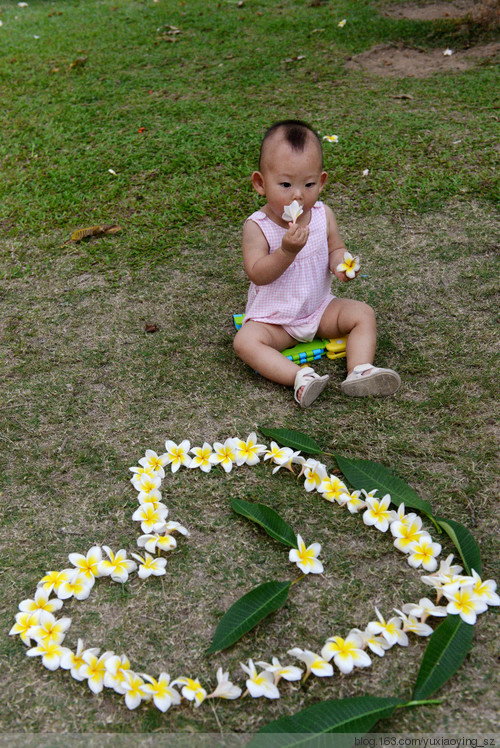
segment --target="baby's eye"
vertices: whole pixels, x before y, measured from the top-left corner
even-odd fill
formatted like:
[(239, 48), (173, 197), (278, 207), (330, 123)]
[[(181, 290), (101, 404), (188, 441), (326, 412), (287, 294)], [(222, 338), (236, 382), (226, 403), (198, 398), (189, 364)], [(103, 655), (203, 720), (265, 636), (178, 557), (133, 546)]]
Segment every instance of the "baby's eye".
[(306, 183), (306, 187), (309, 188), (310, 188), (314, 186), (315, 186), (315, 182), (308, 182), (310, 183)]
[(281, 185), (280, 186), (287, 188), (288, 188), (292, 185), (288, 182), (283, 182), (279, 184)]

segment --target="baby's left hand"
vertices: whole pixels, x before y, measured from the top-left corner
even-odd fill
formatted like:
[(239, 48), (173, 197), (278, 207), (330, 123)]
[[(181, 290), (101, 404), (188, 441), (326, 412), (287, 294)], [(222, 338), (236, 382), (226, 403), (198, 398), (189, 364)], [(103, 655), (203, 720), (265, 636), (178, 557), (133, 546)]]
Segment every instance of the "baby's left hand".
[(343, 261), (335, 266), (333, 272), (338, 279), (344, 281), (350, 280), (356, 277), (360, 269), (359, 257), (352, 256), (349, 252), (345, 251), (343, 254)]

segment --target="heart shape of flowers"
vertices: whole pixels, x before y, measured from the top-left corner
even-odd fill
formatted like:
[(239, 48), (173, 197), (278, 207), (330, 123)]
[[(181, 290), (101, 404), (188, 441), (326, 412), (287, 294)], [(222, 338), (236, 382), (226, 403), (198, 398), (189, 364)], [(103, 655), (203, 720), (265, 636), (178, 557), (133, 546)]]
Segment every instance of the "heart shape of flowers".
[[(423, 637), (431, 635), (433, 630), (426, 621), (430, 617), (457, 615), (469, 625), (490, 605), (500, 605), (494, 580), (483, 581), (473, 568), (470, 575), (462, 575), (462, 567), (454, 563), (452, 554), (438, 564), (441, 548), (423, 528), (421, 518), (413, 512), (406, 513), (404, 503), (391, 510), (391, 496), (376, 497), (377, 491), (349, 490), (344, 482), (317, 460), (304, 458), (300, 453), (271, 441), (270, 448), (258, 443), (253, 432), (246, 440), (236, 438), (192, 448), (188, 439), (181, 442), (166, 441), (166, 452), (160, 455), (149, 449), (132, 469), (132, 484), (137, 492), (138, 506), (131, 518), (142, 526), (137, 546), (144, 551), (128, 557), (124, 548), (114, 552), (107, 546), (93, 546), (85, 554), (71, 553), (68, 558), (73, 568), (47, 572), (39, 582), (34, 597), (21, 602), (10, 635), (17, 635), (28, 648), (27, 656), (41, 658), (42, 665), (50, 670), (65, 669), (78, 681), (85, 681), (93, 693), (99, 693), (106, 687), (123, 696), (127, 708), (134, 709), (147, 700), (164, 712), (185, 698), (197, 707), (210, 698), (236, 699), (243, 695), (273, 699), (280, 698), (279, 681), (296, 681), (310, 676), (329, 677), (335, 673), (332, 662), (342, 674), (349, 674), (357, 667), (370, 667), (373, 655), (381, 657), (395, 645), (407, 646), (409, 633)], [(393, 535), (395, 547), (406, 555), (409, 566), (425, 569), (422, 582), (437, 592), (436, 604), (426, 597), (406, 605), (387, 621), (376, 607), (376, 620), (370, 621), (363, 629), (353, 628), (345, 638), (338, 635), (328, 636), (320, 653), (294, 646), (287, 653), (300, 661), (305, 668), (283, 663), (274, 655), (268, 658), (271, 662), (250, 660), (240, 665), (246, 676), (246, 690), (231, 681), (229, 674), (219, 667), (216, 673), (217, 684), (210, 695), (197, 678), (183, 675), (172, 678), (164, 671), (157, 677), (133, 671), (127, 656), (84, 646), (81, 638), (74, 651), (62, 644), (71, 624), (71, 618), (55, 616), (67, 599), (87, 600), (97, 578), (106, 577), (123, 585), (134, 571), (142, 579), (165, 575), (166, 558), (158, 554), (172, 552), (177, 546), (176, 535), (190, 536), (188, 530), (178, 522), (170, 520), (160, 490), (167, 466), (173, 474), (183, 467), (209, 473), (218, 464), (227, 473), (235, 467), (255, 465), (262, 459), (273, 465), (273, 473), (299, 465), (306, 492), (316, 491), (326, 500), (345, 508), (353, 515), (360, 515), (365, 525)], [(318, 557), (322, 547), (317, 543), (307, 546), (299, 534), (288, 558), (305, 574), (323, 572), (323, 566)], [(438, 605), (443, 597), (446, 605)]]

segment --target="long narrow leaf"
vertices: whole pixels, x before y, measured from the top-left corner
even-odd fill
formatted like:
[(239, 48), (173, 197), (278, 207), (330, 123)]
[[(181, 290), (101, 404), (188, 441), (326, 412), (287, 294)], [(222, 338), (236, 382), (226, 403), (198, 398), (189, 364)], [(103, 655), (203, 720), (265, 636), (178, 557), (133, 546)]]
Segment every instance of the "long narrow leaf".
[(480, 576), (482, 571), (482, 567), (479, 547), (469, 530), (459, 523), (454, 520), (445, 519), (440, 517), (434, 517), (435, 521), (449, 536), (458, 550), (464, 564), (466, 570), (469, 576), (473, 568)]
[(449, 615), (437, 628), (431, 637), (425, 651), (417, 677), (413, 693), (413, 699), (418, 700), (427, 698), (444, 685), (451, 676), (458, 670), (471, 646), (473, 636), (474, 626), (466, 623), (457, 615)]
[(405, 481), (394, 475), (384, 466), (379, 463), (367, 460), (345, 458), (339, 455), (335, 455), (335, 459), (339, 468), (349, 483), (356, 489), (364, 489), (368, 491), (377, 489), (380, 495), (390, 494), (392, 502), (398, 506), (404, 502), (405, 508), (410, 507), (418, 510), (429, 516), (433, 515), (431, 505), (426, 501), (421, 499), (418, 495)]
[(241, 499), (233, 498), (231, 501), (231, 507), (236, 512), (258, 524), (273, 538), (284, 544), (293, 548), (297, 548), (297, 542), (295, 533), (291, 526), (283, 520), (279, 514), (271, 508), (263, 504), (259, 503), (248, 502)]
[[(259, 745), (271, 747), (278, 746), (307, 746), (320, 745), (322, 733), (340, 733), (334, 744), (337, 748), (348, 747), (354, 743), (354, 734), (363, 734), (371, 729), (377, 721), (390, 716), (396, 707), (407, 703), (403, 699), (392, 697), (361, 696), (321, 702), (308, 707), (292, 716), (281, 718), (264, 726), (250, 743), (248, 748), (258, 748)], [(268, 733), (282, 733), (271, 738)], [(266, 738), (264, 743), (264, 733)]]
[(244, 595), (232, 605), (222, 617), (217, 627), (210, 647), (207, 651), (208, 654), (225, 649), (233, 644), (271, 613), (283, 606), (287, 599), (291, 582), (265, 582)]
[(281, 428), (267, 428), (259, 426), (259, 429), (263, 435), (277, 442), (282, 446), (292, 447), (295, 450), (299, 450), (309, 454), (319, 454), (323, 451), (319, 445), (310, 437), (300, 432), (294, 430)]

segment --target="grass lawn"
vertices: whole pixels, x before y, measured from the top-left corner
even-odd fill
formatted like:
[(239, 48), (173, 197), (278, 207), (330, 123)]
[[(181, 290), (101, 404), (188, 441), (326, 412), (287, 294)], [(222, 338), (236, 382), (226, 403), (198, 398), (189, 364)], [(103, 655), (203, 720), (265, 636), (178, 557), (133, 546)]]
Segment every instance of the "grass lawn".
[[(493, 59), (484, 58), (468, 71), (417, 78), (381, 77), (343, 67), (350, 57), (385, 42), (423, 49), (461, 49), (492, 40), (493, 32), (451, 21), (413, 21), (386, 17), (378, 0), (350, 2), (191, 0), (30, 0), (27, 8), (6, 0), (0, 3), (0, 103), (3, 113), (0, 192), (1, 527), (2, 732), (135, 733), (246, 733), (319, 701), (363, 694), (410, 697), (426, 642), (415, 640), (354, 675), (281, 686), (281, 700), (206, 701), (198, 710), (186, 702), (164, 714), (145, 704), (131, 712), (111, 690), (97, 696), (61, 670), (51, 674), (8, 633), (20, 600), (30, 597), (46, 570), (67, 568), (67, 556), (97, 544), (134, 551), (139, 527), (130, 520), (137, 501), (128, 470), (150, 448), (162, 454), (166, 438), (198, 445), (248, 434), (260, 425), (287, 427), (312, 435), (327, 451), (382, 462), (405, 480), (442, 515), (467, 525), (481, 547), (484, 579), (499, 579), (497, 358), (498, 286), (495, 271), (498, 229), (495, 137), (499, 123), (493, 98), (498, 79)], [(65, 643), (126, 653), (137, 671), (197, 677), (214, 689), (216, 668), (222, 665), (243, 686), (240, 662), (286, 656), (292, 646), (319, 651), (327, 636), (343, 635), (373, 619), (375, 605), (388, 617), (405, 602), (416, 602), (429, 591), (385, 536), (301, 488), (289, 473), (273, 475), (266, 464), (225, 473), (182, 470), (166, 478), (162, 492), (172, 518), (190, 529), (168, 560), (166, 577), (120, 585), (102, 581), (87, 601), (63, 606), (73, 623)], [(395, 398), (353, 401), (340, 395), (344, 361), (320, 361), (317, 371), (331, 374), (331, 386), (309, 410), (299, 410), (289, 390), (262, 380), (234, 357), (232, 313), (244, 310), (247, 286), (239, 247), (242, 222), (260, 203), (249, 182), (265, 127), (283, 117), (300, 117), (340, 142), (323, 146), (329, 179), (322, 196), (332, 207), (350, 251), (362, 256), (361, 278), (333, 292), (369, 302), (377, 312), (379, 330), (378, 365), (396, 368), (404, 383)], [(473, 646), (462, 667), (438, 694), (442, 704), (399, 711), (376, 726), (382, 732), (478, 734), (498, 733), (499, 691), (496, 608), (478, 618)], [(320, 541), (326, 574), (296, 585), (285, 607), (220, 656), (205, 655), (219, 617), (235, 599), (263, 580), (291, 578), (287, 551), (229, 509), (231, 496), (272, 505), (308, 542)], [(121, 232), (65, 245), (73, 231), (96, 224), (119, 224)], [(450, 542), (440, 536), (444, 556), (453, 552)]]

